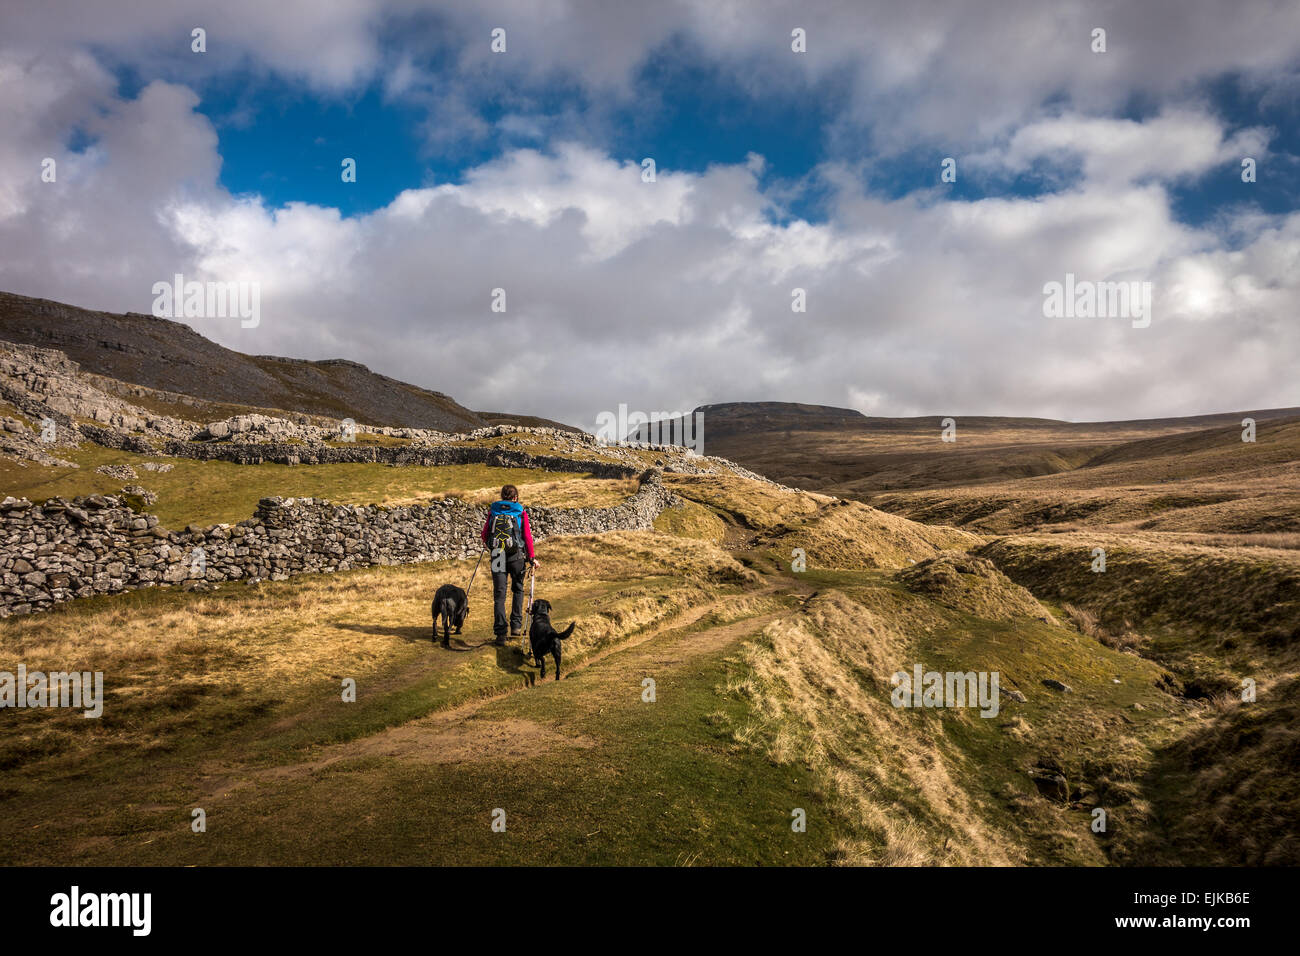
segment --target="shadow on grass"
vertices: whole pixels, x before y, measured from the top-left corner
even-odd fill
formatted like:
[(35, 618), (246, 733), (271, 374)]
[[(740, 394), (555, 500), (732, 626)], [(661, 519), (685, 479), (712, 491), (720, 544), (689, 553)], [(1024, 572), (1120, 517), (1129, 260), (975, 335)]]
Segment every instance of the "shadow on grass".
[(536, 672), (524, 666), (525, 658), (517, 640), (509, 640), (505, 645), (495, 647), (498, 668), (507, 673), (522, 676), (527, 686), (533, 686), (536, 681)]
[(431, 643), (431, 631), (429, 625), (417, 626), (394, 626), (372, 625), (353, 623), (340, 623), (335, 626), (362, 633), (400, 638), (410, 643)]
[[(398, 638), (408, 643), (433, 645), (437, 650), (466, 653), (493, 646), (494, 639), (490, 636), (483, 640), (472, 642), (451, 632), (449, 646), (441, 646), (441, 630), (433, 637), (428, 626), (402, 626), (370, 625), (355, 623), (341, 623), (336, 626), (361, 633)], [(498, 665), (508, 670), (502, 663), (502, 652), (512, 652), (519, 656), (517, 644), (511, 643), (503, 647), (494, 648), (498, 653)]]

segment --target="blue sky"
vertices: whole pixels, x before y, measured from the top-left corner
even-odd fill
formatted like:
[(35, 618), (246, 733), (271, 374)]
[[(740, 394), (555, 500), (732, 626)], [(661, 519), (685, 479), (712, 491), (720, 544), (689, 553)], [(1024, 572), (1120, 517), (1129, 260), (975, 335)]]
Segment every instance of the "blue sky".
[[(348, 214), (371, 212), (390, 203), (403, 189), (462, 180), (464, 172), (514, 147), (546, 149), (548, 118), (567, 111), (594, 118), (593, 127), (563, 127), (565, 139), (577, 139), (627, 161), (654, 155), (662, 168), (700, 173), (712, 164), (742, 164), (754, 152), (766, 161), (765, 181), (800, 183), (828, 156), (824, 132), (846, 95), (834, 83), (771, 95), (747, 90), (722, 71), (669, 51), (655, 51), (638, 72), (635, 83), (656, 88), (655, 99), (607, 108), (592, 104), (583, 90), (557, 80), (526, 91), (526, 108), (538, 118), (538, 136), (530, 130), (504, 131), (485, 142), (429, 145), (421, 131), (426, 114), (419, 104), (398, 96), (387, 96), (379, 83), (337, 94), (311, 91), (273, 78), (257, 78), (246, 72), (224, 75), (198, 90), (202, 98), (198, 108), (218, 130), (222, 160), (221, 183), (234, 194), (253, 193), (278, 206), (295, 201), (335, 206)], [(825, 216), (816, 203), (816, 189), (808, 185), (784, 213), (814, 219)], [(475, 104), (478, 117), (495, 127), (512, 111), (495, 97)], [(338, 173), (342, 156), (355, 157), (362, 173), (355, 184), (343, 184)], [(139, 88), (141, 77), (123, 74), (120, 89), (124, 96)], [(896, 176), (880, 185), (908, 190), (908, 176)]]
[[(567, 112), (594, 120), (588, 127), (564, 127), (562, 133), (627, 161), (654, 155), (660, 168), (700, 173), (713, 164), (741, 164), (753, 152), (765, 159), (763, 183), (784, 184), (789, 192), (774, 218), (824, 221), (828, 213), (814, 177), (820, 163), (833, 161), (859, 164), (864, 188), (891, 199), (936, 188), (939, 162), (947, 155), (962, 161), (972, 144), (931, 140), (901, 151), (873, 152), (870, 117), (830, 134), (851, 98), (845, 77), (787, 88), (753, 88), (719, 66), (685, 55), (671, 42), (649, 53), (632, 84), (657, 91), (653, 96), (609, 108), (594, 103), (583, 89), (554, 78), (516, 94), (514, 105), (492, 96), (473, 104), (482, 122), (497, 127), (516, 105), (536, 118), (536, 130), (501, 131), (484, 141), (430, 145), (421, 131), (428, 113), (416, 99), (386, 94), (380, 81), (344, 91), (320, 91), (247, 70), (224, 73), (196, 87), (201, 98), (197, 111), (210, 119), (220, 138), (221, 184), (233, 194), (256, 194), (270, 205), (304, 202), (336, 207), (348, 216), (385, 207), (404, 189), (461, 181), (465, 172), (515, 147), (547, 149), (551, 117)], [(1300, 206), (1300, 103), (1278, 96), (1262, 102), (1235, 73), (1202, 80), (1189, 94), (1223, 120), (1226, 132), (1258, 126), (1270, 130), (1270, 152), (1255, 184), (1242, 184), (1238, 162), (1226, 162), (1171, 186), (1179, 219), (1197, 226), (1216, 216), (1224, 205), (1247, 201), (1270, 213), (1284, 213)], [(943, 185), (944, 194), (967, 201), (999, 196), (1032, 197), (1057, 190), (1078, 172), (1075, 157), (1045, 157), (1017, 176), (963, 170), (956, 183)], [(1160, 101), (1138, 96), (1108, 115), (1140, 121), (1160, 111)], [(134, 69), (119, 71), (119, 94), (129, 97), (146, 82)], [(342, 184), (339, 173), (342, 156), (355, 158), (362, 173), (355, 184)], [(430, 63), (432, 85), (452, 81), (453, 65)], [(1048, 114), (1055, 108), (1050, 96), (1041, 105)]]
[[(255, 329), (210, 316), (192, 321), (200, 333), (248, 353), (352, 359), (480, 408), (520, 410), (585, 425), (622, 402), (649, 413), (733, 400), (791, 400), (850, 406), (874, 415), (1003, 414), (1072, 418), (1135, 418), (1294, 404), (1291, 372), (1300, 356), (1300, 4), (1199, 0), (980, 1), (903, 7), (880, 0), (745, 3), (669, 0), (633, 8), (592, 0), (541, 5), (523, 0), (341, 0), (325, 5), (146, 0), (125, 7), (21, 0), (4, 8), (0, 52), (0, 288), (113, 310), (149, 310), (152, 283), (175, 274), (260, 283), (266, 316)], [(1043, 287), (1065, 276), (1151, 283), (1157, 316), (1150, 325), (1045, 318)], [(526, 361), (527, 379), (492, 374), (503, 335)], [(47, 156), (60, 161), (57, 184), (33, 175)], [(1241, 157), (1258, 159), (1258, 182), (1241, 182)], [(505, 317), (487, 308), (496, 288), (510, 293)], [(957, 183), (939, 182), (941, 159), (957, 159)], [(342, 158), (358, 161), (357, 183), (340, 181)], [(642, 158), (656, 160), (658, 182), (641, 182)], [(507, 53), (490, 52), (494, 28), (507, 30)], [(207, 30), (207, 52), (190, 50), (194, 26)], [(806, 30), (807, 53), (791, 51), (791, 29)], [(1107, 52), (1090, 49), (1095, 28), (1107, 30)], [(793, 290), (805, 290), (808, 311), (791, 312)]]

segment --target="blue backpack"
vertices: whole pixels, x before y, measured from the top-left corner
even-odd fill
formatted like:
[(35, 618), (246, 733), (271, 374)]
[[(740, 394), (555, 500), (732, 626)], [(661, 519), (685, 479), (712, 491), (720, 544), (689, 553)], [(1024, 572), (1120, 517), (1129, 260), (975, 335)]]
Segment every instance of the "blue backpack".
[(522, 522), (525, 509), (517, 502), (501, 500), (492, 504), (489, 510), (489, 543), (492, 553), (502, 552), (508, 557), (512, 557), (520, 553), (524, 547)]

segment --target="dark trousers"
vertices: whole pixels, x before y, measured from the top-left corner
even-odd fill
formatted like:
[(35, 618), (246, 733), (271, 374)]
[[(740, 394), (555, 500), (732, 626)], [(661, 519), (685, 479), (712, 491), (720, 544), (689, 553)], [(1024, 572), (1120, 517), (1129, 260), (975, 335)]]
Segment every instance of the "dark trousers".
[[(524, 556), (520, 556), (507, 559), (505, 571), (493, 571), (494, 597), (494, 635), (499, 638), (506, 636), (509, 631), (522, 631), (524, 612), (524, 579), (527, 567)], [(512, 608), (508, 621), (505, 609), (505, 599), (508, 586), (513, 592)]]

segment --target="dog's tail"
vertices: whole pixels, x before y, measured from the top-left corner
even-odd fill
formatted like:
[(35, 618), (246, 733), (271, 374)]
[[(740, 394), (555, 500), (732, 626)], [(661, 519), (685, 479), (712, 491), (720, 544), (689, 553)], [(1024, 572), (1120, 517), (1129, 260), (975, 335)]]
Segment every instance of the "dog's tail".
[(563, 632), (559, 632), (555, 635), (558, 640), (564, 640), (569, 638), (574, 630), (577, 622), (571, 622)]

